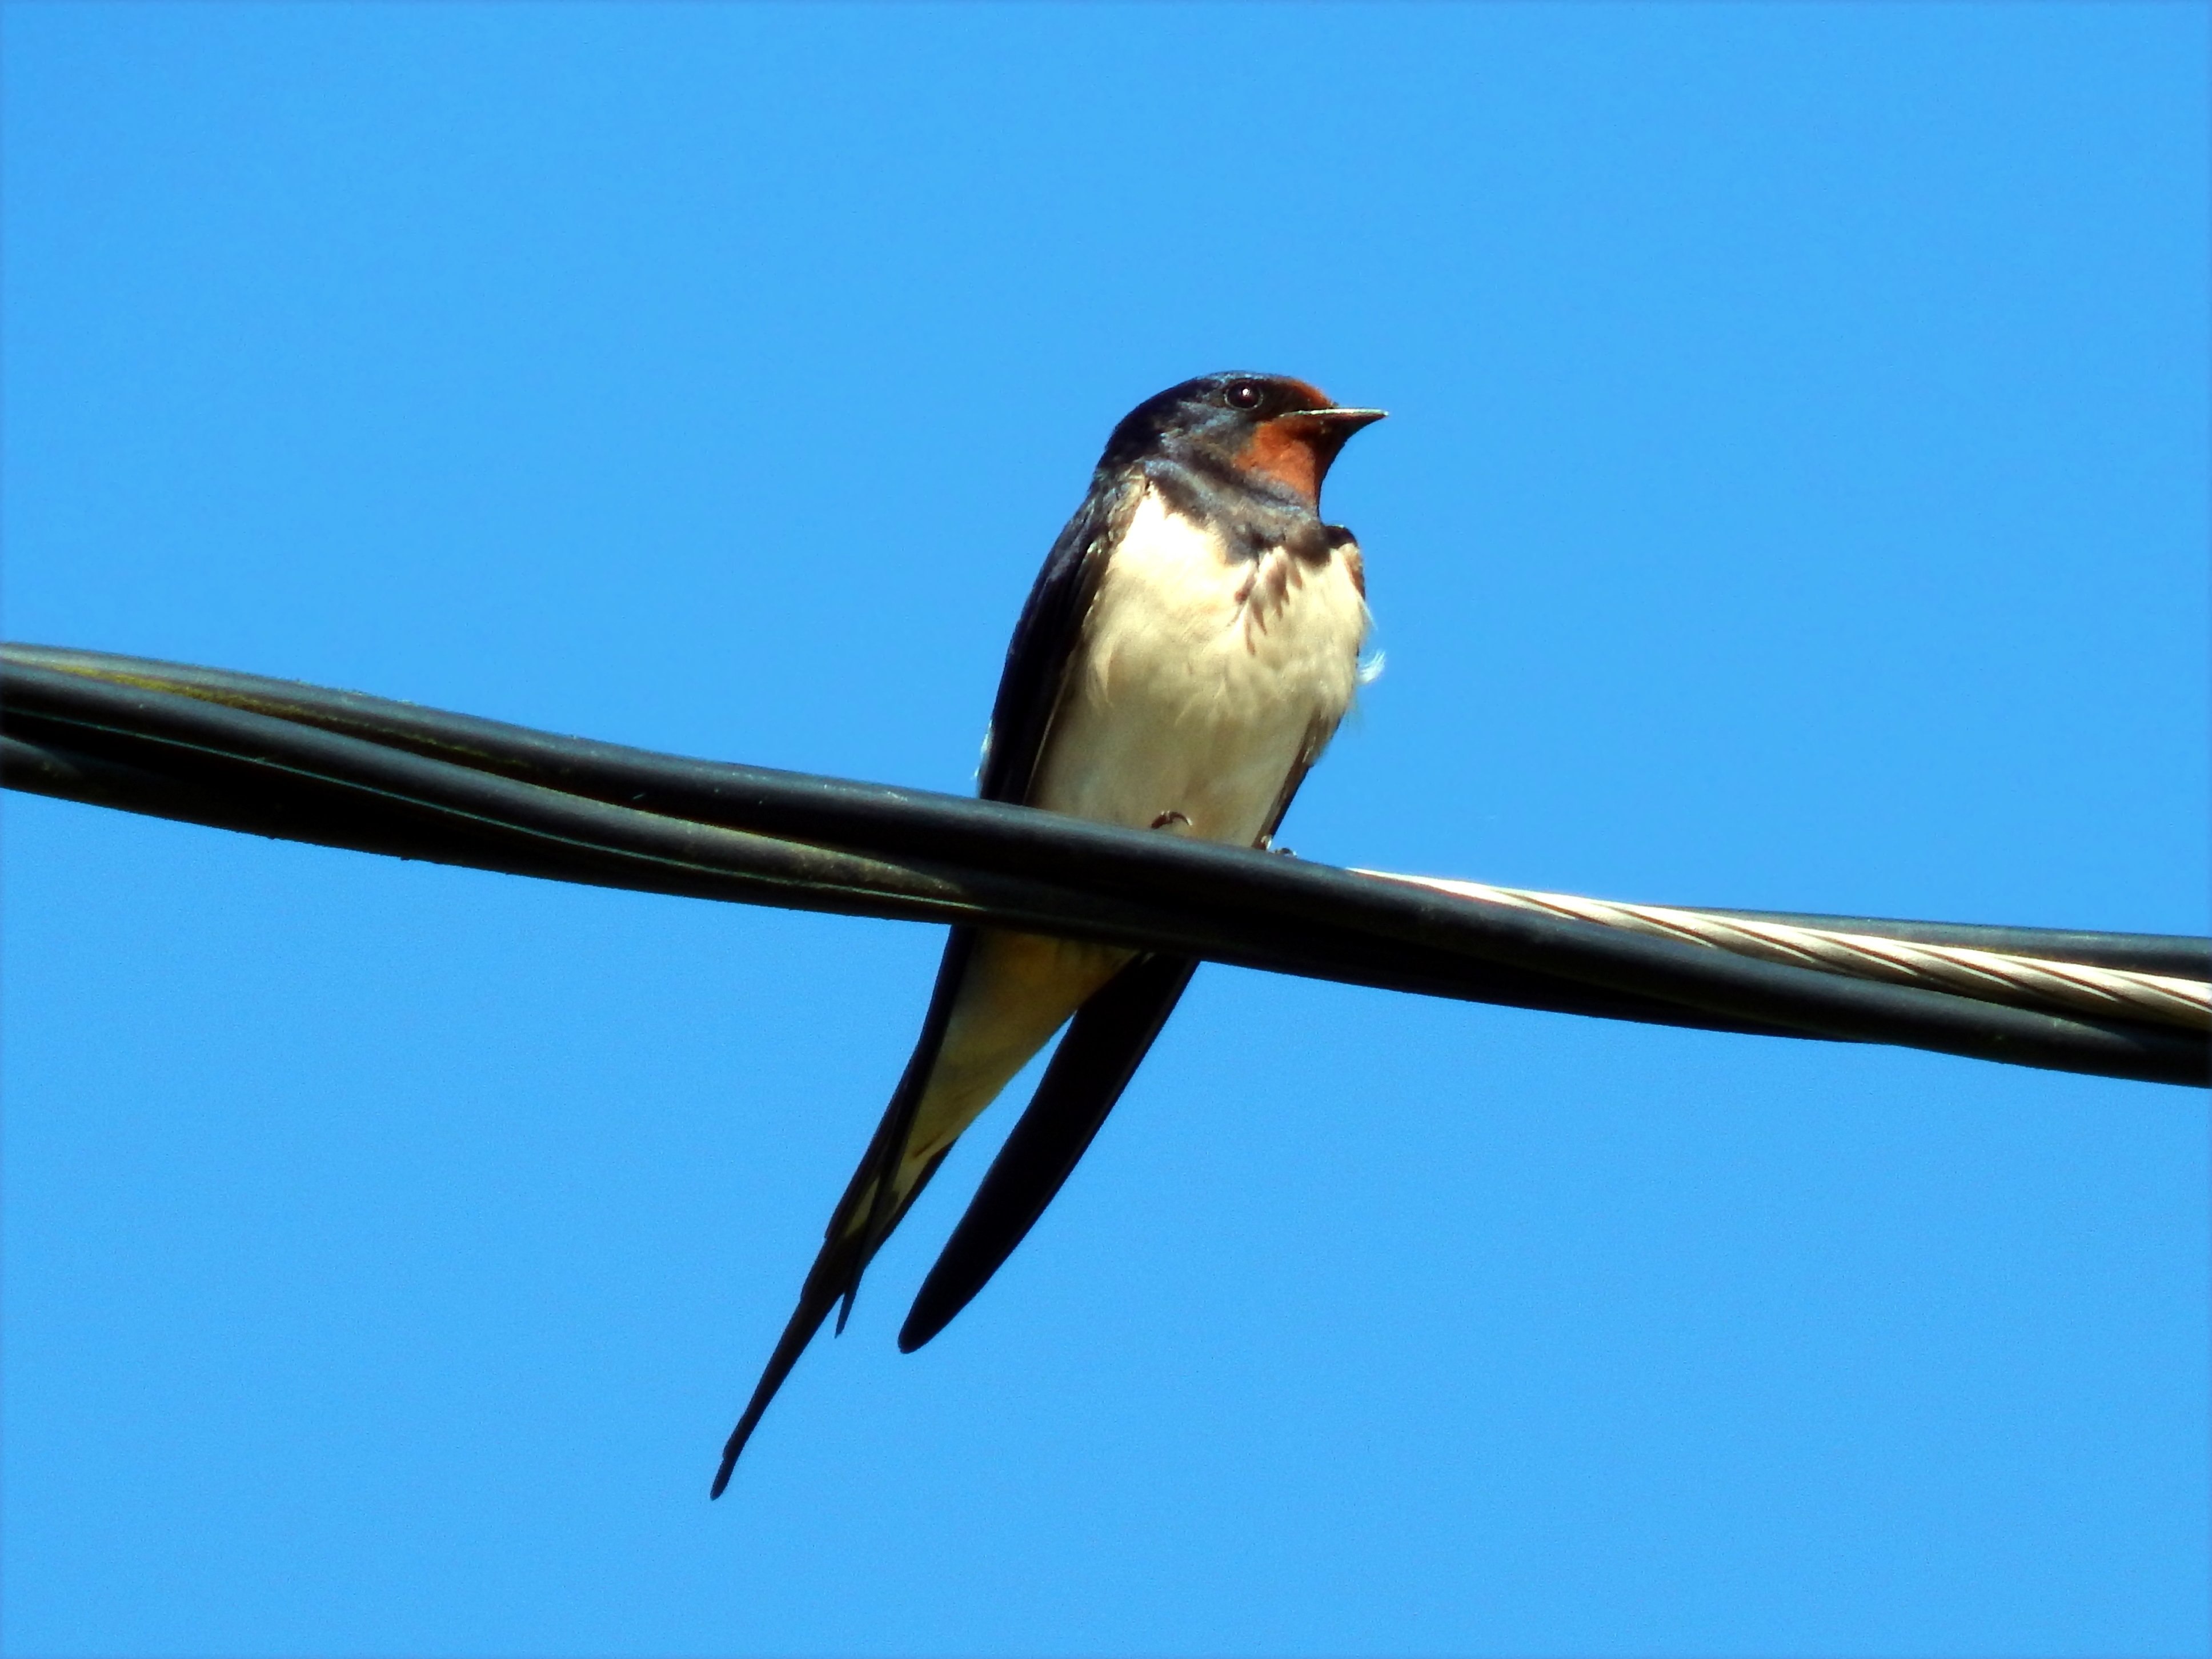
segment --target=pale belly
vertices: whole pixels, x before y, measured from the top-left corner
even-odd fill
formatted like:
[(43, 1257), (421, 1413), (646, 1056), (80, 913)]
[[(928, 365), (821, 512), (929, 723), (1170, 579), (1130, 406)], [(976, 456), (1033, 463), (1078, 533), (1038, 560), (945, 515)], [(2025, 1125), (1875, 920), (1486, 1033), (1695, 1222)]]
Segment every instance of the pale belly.
[[(1148, 493), (1099, 586), (1039, 770), (1032, 804), (1090, 819), (1249, 847), (1261, 837), (1294, 769), (1318, 755), (1351, 703), (1368, 617), (1351, 551), (1310, 566), (1278, 550), (1253, 561), (1228, 558), (1216, 538)], [(969, 1125), (1075, 1010), (1131, 958), (1130, 951), (1026, 935), (990, 933), (980, 939), (901, 1170), (902, 1189)]]
[(1100, 585), (1040, 770), (1033, 804), (1075, 816), (1146, 829), (1175, 813), (1188, 822), (1178, 832), (1247, 846), (1259, 838), (1292, 769), (1325, 744), (1352, 702), (1368, 615), (1351, 562), (1355, 554), (1308, 566), (1279, 549), (1250, 560), (1228, 558), (1215, 537), (1147, 493)]

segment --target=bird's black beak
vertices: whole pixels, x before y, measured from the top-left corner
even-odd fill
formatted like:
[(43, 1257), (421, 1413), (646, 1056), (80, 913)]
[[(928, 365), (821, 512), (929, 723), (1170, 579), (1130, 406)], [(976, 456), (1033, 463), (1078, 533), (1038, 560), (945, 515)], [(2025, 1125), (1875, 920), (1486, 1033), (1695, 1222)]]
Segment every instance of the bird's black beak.
[(1346, 442), (1360, 429), (1386, 417), (1386, 411), (1370, 409), (1333, 407), (1289, 413), (1276, 418), (1279, 423), (1293, 429), (1314, 453), (1319, 474), (1324, 476)]

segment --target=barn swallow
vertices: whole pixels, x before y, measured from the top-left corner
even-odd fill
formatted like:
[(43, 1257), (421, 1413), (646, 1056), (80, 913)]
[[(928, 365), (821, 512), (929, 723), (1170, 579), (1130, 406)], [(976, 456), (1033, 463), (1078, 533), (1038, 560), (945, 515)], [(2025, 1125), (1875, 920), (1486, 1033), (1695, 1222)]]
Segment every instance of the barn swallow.
[[(1185, 381), (1138, 405), (1113, 430), (1081, 506), (1058, 537), (1027, 599), (1006, 655), (979, 776), (981, 796), (1128, 827), (1246, 847), (1268, 847), (1287, 805), (1352, 703), (1368, 618), (1362, 555), (1351, 532), (1319, 517), (1322, 479), (1346, 440), (1383, 412), (1337, 406), (1311, 385), (1287, 377), (1226, 372)], [(766, 1407), (835, 1306), (841, 1331), (863, 1271), (963, 1132), (1065, 1023), (1072, 1021), (1036, 1091), (922, 1286), (898, 1338), (909, 1352), (941, 1331), (1008, 1257), (1066, 1180), (1130, 1079), (1195, 969), (1193, 959), (986, 928), (957, 926), (949, 938), (920, 1037), (879, 1125), (833, 1214), (795, 1310), (726, 1447), (710, 1494), (718, 1498)]]

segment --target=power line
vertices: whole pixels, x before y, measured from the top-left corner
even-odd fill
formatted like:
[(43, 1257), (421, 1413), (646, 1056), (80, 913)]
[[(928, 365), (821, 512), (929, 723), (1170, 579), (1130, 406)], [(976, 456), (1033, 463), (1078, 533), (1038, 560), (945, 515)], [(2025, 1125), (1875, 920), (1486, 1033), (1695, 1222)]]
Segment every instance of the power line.
[[(1459, 883), (1446, 887), (1115, 828), (1013, 805), (659, 754), (263, 677), (56, 647), (0, 647), (0, 781), (14, 788), (252, 833), (565, 881), (844, 914), (1011, 927), (1384, 988), (1616, 1018), (1758, 1034), (1892, 1043), (2027, 1066), (2201, 1085), (2212, 1057), (2204, 1028), (2122, 1004), (2106, 1011), (2013, 1006), (2019, 994), (1954, 975), (1948, 988), (1889, 981), (1762, 940), (1768, 958), (1741, 953), (1759, 924), (2117, 971), (2201, 983), (2212, 979), (2212, 942), (2196, 938), (1618, 906), (1620, 915), (1560, 907)], [(1737, 939), (1690, 939), (1654, 915), (1733, 921)]]

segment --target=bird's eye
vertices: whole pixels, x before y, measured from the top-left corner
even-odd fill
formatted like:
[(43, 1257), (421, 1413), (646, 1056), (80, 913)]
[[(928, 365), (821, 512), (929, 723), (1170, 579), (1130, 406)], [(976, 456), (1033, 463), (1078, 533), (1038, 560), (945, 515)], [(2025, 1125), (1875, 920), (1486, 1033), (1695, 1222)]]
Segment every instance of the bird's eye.
[(1229, 404), (1240, 409), (1249, 410), (1258, 407), (1263, 400), (1264, 393), (1262, 387), (1256, 382), (1248, 380), (1233, 383), (1225, 393)]

